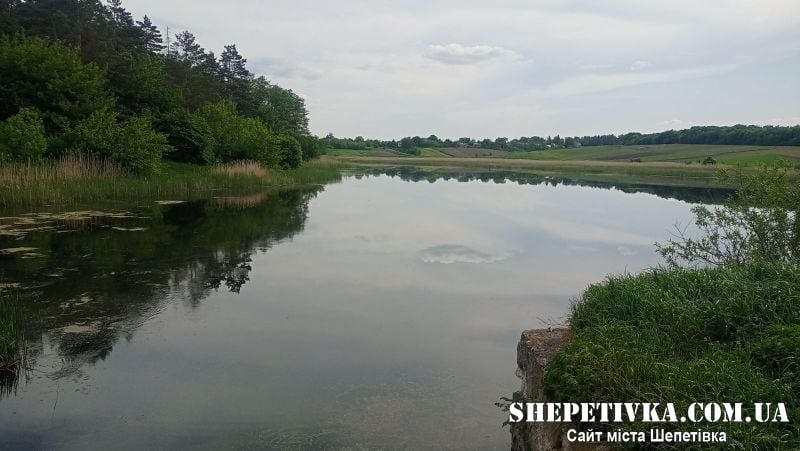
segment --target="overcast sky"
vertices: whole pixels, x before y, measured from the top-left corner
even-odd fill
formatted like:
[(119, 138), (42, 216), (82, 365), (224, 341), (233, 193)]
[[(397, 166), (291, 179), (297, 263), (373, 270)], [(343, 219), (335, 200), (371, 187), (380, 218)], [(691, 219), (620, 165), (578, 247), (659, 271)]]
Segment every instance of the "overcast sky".
[(708, 124), (800, 124), (800, 1), (796, 0), (564, 0), (499, 0), (323, 1), (195, 0), (189, 1), (129, 0), (124, 4), (138, 18), (147, 13), (158, 26), (173, 33), (186, 29), (193, 31), (201, 45), (219, 54), (223, 45), (234, 42), (249, 61), (250, 69), (305, 97), (310, 113), (313, 133), (382, 138), (435, 134), (443, 138), (548, 135), (576, 135), (638, 131), (646, 132)]

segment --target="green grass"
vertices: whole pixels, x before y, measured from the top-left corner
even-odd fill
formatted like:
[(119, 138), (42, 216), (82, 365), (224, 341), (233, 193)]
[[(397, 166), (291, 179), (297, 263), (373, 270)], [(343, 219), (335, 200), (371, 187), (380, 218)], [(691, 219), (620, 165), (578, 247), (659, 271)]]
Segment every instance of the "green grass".
[(420, 156), (427, 157), (448, 157), (451, 156), (441, 150), (433, 148), (421, 148), (420, 151)]
[(326, 154), (330, 156), (349, 157), (371, 157), (392, 156), (403, 157), (407, 155), (395, 150), (387, 149), (366, 149), (362, 150), (352, 149), (328, 149)]
[(352, 166), (404, 166), (471, 169), (505, 169), (519, 171), (531, 171), (541, 175), (558, 176), (578, 180), (604, 182), (637, 183), (670, 186), (711, 187), (725, 187), (716, 179), (720, 168), (713, 165), (688, 165), (680, 163), (629, 163), (614, 161), (549, 161), (497, 158), (456, 158), (410, 157), (397, 158), (389, 157), (338, 157), (337, 160)]
[(21, 206), (73, 205), (111, 201), (154, 200), (190, 200), (224, 194), (251, 194), (265, 189), (325, 182), (339, 179), (341, 166), (331, 161), (311, 161), (296, 169), (270, 169), (266, 176), (250, 175), (228, 175), (220, 173), (214, 167), (165, 162), (159, 174), (147, 177), (94, 175), (76, 177), (16, 176), (13, 168), (5, 167), (6, 172), (0, 178), (0, 206)]
[[(6, 373), (10, 371), (15, 371), (18, 366), (22, 363), (24, 356), (23, 315), (19, 299), (15, 296), (0, 292), (0, 372)], [(0, 381), (4, 376), (0, 375)]]
[[(746, 406), (756, 402), (787, 402), (791, 424), (703, 423), (699, 425), (667, 425), (667, 429), (724, 431), (729, 435), (724, 449), (800, 449), (800, 429), (796, 420), (800, 414), (798, 371), (798, 349), (800, 345), (800, 266), (754, 263), (747, 266), (698, 270), (678, 269), (655, 269), (638, 276), (611, 277), (603, 284), (591, 286), (573, 308), (571, 319), (573, 337), (569, 344), (556, 355), (547, 368), (543, 383), (548, 399), (560, 402), (672, 402), (683, 411), (692, 402), (742, 402)], [(651, 424), (622, 424), (624, 430), (649, 430)]]
[(643, 162), (676, 162), (698, 164), (704, 159), (709, 156), (720, 162), (731, 164), (756, 165), (763, 163), (775, 163), (780, 160), (787, 160), (793, 163), (800, 163), (800, 148), (796, 147), (732, 145), (693, 145), (672, 144), (668, 145), (602, 146), (515, 153), (506, 155), (510, 158), (521, 158), (539, 160), (581, 160), (624, 161), (639, 160)]
[[(628, 162), (634, 161), (649, 162), (675, 162), (693, 164), (699, 164), (708, 156), (719, 162), (735, 165), (775, 164), (783, 160), (795, 165), (800, 165), (800, 147), (735, 145), (710, 145), (669, 144), (665, 145), (640, 145), (628, 146), (616, 145), (520, 152), (497, 150), (466, 148), (420, 148), (420, 157), (497, 158), (522, 159), (545, 161), (605, 161)], [(332, 151), (331, 156), (382, 156), (376, 151)]]
[[(496, 168), (537, 171), (540, 175), (551, 175), (596, 182), (638, 183), (671, 186), (704, 187), (722, 187), (727, 186), (716, 179), (720, 168), (740, 166), (754, 169), (762, 165), (775, 165), (782, 161), (787, 161), (796, 168), (800, 170), (800, 147), (697, 145), (649, 145), (645, 146), (605, 146), (525, 152), (507, 152), (465, 148), (421, 149), (421, 156), (382, 154), (373, 151), (330, 153), (334, 158), (352, 165), (403, 165), (491, 169)], [(709, 156), (719, 164), (705, 165), (699, 163)]]

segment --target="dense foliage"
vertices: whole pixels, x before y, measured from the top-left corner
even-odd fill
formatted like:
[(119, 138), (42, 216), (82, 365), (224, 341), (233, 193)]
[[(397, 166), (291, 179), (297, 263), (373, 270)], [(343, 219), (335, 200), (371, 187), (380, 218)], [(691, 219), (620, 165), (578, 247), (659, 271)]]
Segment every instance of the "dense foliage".
[(419, 154), (419, 148), (452, 148), (457, 147), (509, 151), (533, 151), (562, 148), (574, 148), (592, 146), (617, 145), (693, 144), (726, 145), (800, 146), (800, 126), (772, 126), (737, 125), (724, 127), (714, 126), (698, 126), (683, 130), (671, 130), (653, 134), (630, 133), (619, 135), (612, 134), (591, 136), (573, 137), (550, 136), (544, 137), (535, 136), (512, 139), (502, 137), (478, 140), (467, 137), (456, 139), (441, 139), (435, 135), (425, 138), (417, 136), (388, 141), (382, 140), (366, 139), (360, 136), (355, 138), (337, 138), (330, 134), (324, 138), (326, 145), (332, 149), (349, 149), (360, 150), (386, 148), (410, 154)]
[(32, 0), (3, 2), (0, 7), (0, 161), (27, 161), (56, 157), (75, 150), (109, 157), (133, 172), (147, 174), (157, 172), (162, 157), (177, 161), (204, 164), (249, 157), (265, 164), (295, 167), (320, 153), (320, 142), (308, 132), (308, 113), (302, 97), (251, 73), (235, 44), (225, 46), (219, 57), (203, 48), (189, 30), (170, 36), (163, 35), (147, 16), (138, 21), (116, 0), (104, 4), (99, 0)]

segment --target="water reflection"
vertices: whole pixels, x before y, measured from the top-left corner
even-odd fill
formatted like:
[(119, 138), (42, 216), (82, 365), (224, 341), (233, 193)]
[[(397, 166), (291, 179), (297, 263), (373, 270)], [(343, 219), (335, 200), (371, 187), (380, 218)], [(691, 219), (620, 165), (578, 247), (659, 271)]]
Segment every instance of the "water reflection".
[[(0, 255), (0, 273), (3, 281), (12, 281), (25, 300), (28, 355), (34, 358), (52, 345), (63, 364), (49, 375), (55, 378), (77, 373), (82, 366), (107, 359), (119, 339), (129, 340), (138, 326), (158, 313), (165, 303), (178, 299), (194, 308), (213, 291), (223, 288), (237, 294), (250, 279), (252, 255), (302, 231), (308, 212), (308, 202), (321, 188), (315, 188), (236, 198), (232, 197), (134, 208), (134, 211), (86, 214), (70, 213), (27, 215), (23, 221), (16, 220), (11, 236), (0, 237), (0, 249), (26, 248), (35, 251)], [(0, 383), (0, 396), (10, 393), (17, 380), (14, 374), (5, 371)]]
[(503, 417), (493, 403), (520, 385), (512, 372), (519, 331), (562, 319), (582, 289), (611, 272), (633, 271), (658, 262), (651, 243), (664, 238), (674, 220), (689, 216), (689, 204), (650, 195), (564, 184), (480, 183), (471, 174), (437, 176), (433, 183), (409, 183), (396, 176), (363, 172), (331, 186), (246, 197), (131, 207), (110, 212), (99, 208), (71, 214), (6, 214), (0, 221), (0, 249), (26, 249), (0, 255), (0, 284), (18, 283), (27, 296), (28, 338), (33, 355), (30, 379), (0, 401), (0, 448), (218, 449), (222, 448), (317, 449), (321, 448), (508, 449), (508, 432), (498, 427)]
[(440, 180), (456, 180), (460, 182), (480, 181), (485, 183), (492, 182), (498, 184), (513, 182), (526, 185), (563, 186), (578, 186), (617, 190), (628, 193), (647, 193), (656, 195), (663, 198), (680, 200), (693, 203), (720, 203), (733, 194), (734, 190), (726, 188), (669, 186), (639, 183), (587, 181), (561, 176), (542, 175), (532, 172), (497, 169), (488, 170), (478, 169), (450, 168), (424, 168), (409, 166), (388, 168), (360, 168), (354, 171), (356, 177), (383, 175), (393, 177), (397, 177), (404, 181), (433, 183)]

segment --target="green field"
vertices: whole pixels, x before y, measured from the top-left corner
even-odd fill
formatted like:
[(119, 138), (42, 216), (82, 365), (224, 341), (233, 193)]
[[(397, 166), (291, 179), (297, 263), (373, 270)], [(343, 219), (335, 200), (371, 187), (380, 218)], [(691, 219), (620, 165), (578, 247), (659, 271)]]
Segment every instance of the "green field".
[[(618, 146), (617, 145), (524, 152), (515, 152), (470, 148), (420, 148), (420, 155), (407, 155), (394, 150), (382, 149), (329, 151), (329, 156), (346, 164), (372, 166), (393, 165), (525, 170), (547, 175), (566, 176), (589, 181), (643, 183), (672, 186), (721, 186), (715, 178), (720, 169), (741, 166), (756, 168), (761, 165), (774, 165), (784, 161), (800, 170), (800, 147), (711, 145), (670, 145)], [(707, 157), (711, 157), (717, 164), (701, 164)]]
[(667, 162), (700, 163), (707, 157), (711, 157), (719, 163), (730, 164), (755, 165), (760, 164), (773, 164), (780, 160), (786, 160), (795, 165), (800, 164), (800, 147), (761, 146), (739, 145), (699, 145), (669, 144), (668, 145), (604, 146), (525, 152), (504, 152), (498, 156), (509, 158), (519, 158), (539, 160), (562, 160), (628, 161), (639, 160), (643, 162)]
[(385, 149), (367, 149), (363, 150), (351, 149), (328, 149), (326, 153), (327, 155), (337, 157), (402, 157), (407, 155), (395, 150)]
[(664, 144), (666, 145), (645, 145), (625, 146), (617, 145), (521, 152), (473, 148), (420, 148), (420, 155), (408, 155), (393, 149), (369, 149), (363, 150), (341, 149), (328, 150), (328, 155), (339, 157), (386, 157), (471, 158), (521, 159), (544, 161), (605, 161), (628, 162), (669, 162), (689, 164), (701, 164), (707, 157), (711, 157), (718, 163), (732, 165), (746, 165), (775, 164), (781, 161), (786, 161), (793, 165), (800, 165), (800, 147), (778, 146), (721, 145)]

